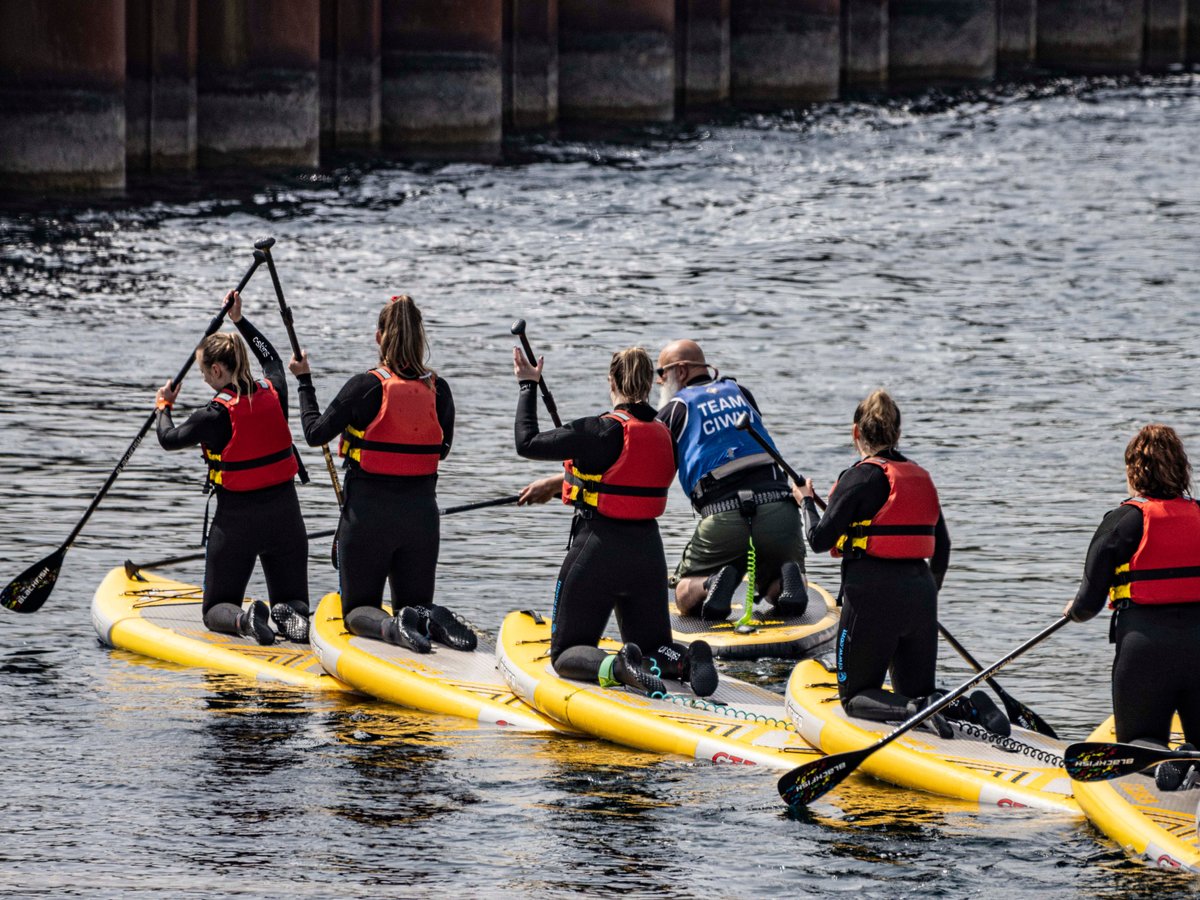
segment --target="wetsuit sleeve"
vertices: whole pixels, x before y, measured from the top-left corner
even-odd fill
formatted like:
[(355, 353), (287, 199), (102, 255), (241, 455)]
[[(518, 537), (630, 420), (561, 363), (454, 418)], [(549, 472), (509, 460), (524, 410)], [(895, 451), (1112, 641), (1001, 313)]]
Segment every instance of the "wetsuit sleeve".
[(738, 385), (739, 389), (753, 408), (757, 412), (761, 415), (761, 411), (752, 393), (745, 387), (739, 384)]
[(453, 442), (455, 418), (455, 407), (453, 397), (449, 386), (444, 379), (438, 378), (436, 382), (436, 414), (443, 433), (442, 447), (440, 451), (440, 459), (444, 459), (448, 456)]
[(671, 399), (658, 413), (656, 418), (666, 426), (671, 433), (674, 451), (676, 466), (678, 469), (681, 451), (680, 442), (687, 420), (687, 405), (679, 400)]
[[(837, 481), (837, 488), (832, 494), (823, 518), (817, 509), (813, 500), (806, 498), (804, 504), (804, 517), (806, 536), (813, 551), (819, 553), (833, 549), (841, 535), (846, 533), (851, 523), (862, 518), (860, 514), (878, 491), (872, 491), (871, 477), (876, 470), (886, 480), (886, 476), (875, 466), (864, 467), (860, 466), (844, 471)], [(882, 500), (876, 508), (883, 505)]]
[(232, 436), (232, 428), (227, 411), (217, 403), (211, 403), (204, 407), (193, 412), (183, 424), (177, 427), (173, 423), (170, 408), (165, 408), (158, 411), (156, 423), (156, 432), (161, 448), (170, 451), (185, 449), (204, 443), (215, 451), (225, 448)]
[(268, 340), (244, 317), (234, 324), (261, 365), (266, 379), (273, 385), (278, 395), (286, 419), (288, 412), (288, 389), (283, 361)]
[(1098, 614), (1106, 602), (1116, 569), (1131, 559), (1141, 541), (1143, 528), (1141, 511), (1131, 506), (1122, 506), (1107, 513), (1095, 532), (1087, 552), (1082, 580), (1069, 612), (1070, 619), (1077, 622), (1087, 621)]
[(577, 467), (586, 472), (601, 472), (613, 464), (620, 455), (623, 443), (623, 431), (619, 423), (593, 416), (574, 420), (547, 432), (538, 432), (538, 394), (536, 382), (522, 382), (519, 396), (515, 427), (516, 452), (523, 458), (552, 461), (574, 460)]
[(298, 375), (302, 430), (309, 446), (318, 446), (330, 443), (349, 426), (364, 428), (372, 421), (379, 410), (382, 400), (382, 386), (378, 379), (368, 373), (362, 373), (350, 378), (322, 414), (319, 406), (311, 375)]
[(938, 588), (940, 590), (949, 564), (951, 545), (950, 539), (943, 515), (939, 510), (939, 518), (935, 528), (935, 547), (933, 555), (930, 561), (930, 568)]

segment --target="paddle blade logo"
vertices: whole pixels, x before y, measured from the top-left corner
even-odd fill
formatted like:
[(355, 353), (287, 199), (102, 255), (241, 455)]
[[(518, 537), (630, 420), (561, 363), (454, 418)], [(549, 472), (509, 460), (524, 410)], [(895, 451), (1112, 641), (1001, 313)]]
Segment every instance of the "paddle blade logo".
[(34, 612), (43, 604), (53, 588), (59, 573), (59, 567), (42, 562), (27, 570), (7, 586), (0, 596), (0, 604), (9, 609), (19, 612)]
[(1119, 744), (1103, 743), (1077, 743), (1068, 748), (1064, 758), (1064, 766), (1071, 779), (1084, 782), (1108, 780), (1119, 776), (1136, 761), (1128, 755), (1128, 750)]

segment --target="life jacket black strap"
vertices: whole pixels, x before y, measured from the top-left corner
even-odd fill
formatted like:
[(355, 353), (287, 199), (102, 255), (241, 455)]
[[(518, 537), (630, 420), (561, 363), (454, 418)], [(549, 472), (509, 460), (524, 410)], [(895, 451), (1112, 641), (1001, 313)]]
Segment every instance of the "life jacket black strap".
[(404, 444), (366, 440), (353, 435), (347, 435), (345, 439), (348, 446), (353, 449), (364, 450), (376, 452), (385, 452), (415, 454), (441, 454), (442, 444)]
[(294, 453), (294, 446), (290, 446), (274, 453), (253, 459), (234, 461), (215, 460), (206, 456), (206, 460), (210, 469), (217, 471), (228, 472), (243, 471), (273, 464), (287, 459)]
[(590, 492), (603, 493), (620, 496), (651, 497), (667, 497), (670, 489), (666, 487), (661, 488), (620, 485), (613, 485), (601, 482), (588, 485), (586, 489)]
[(1200, 578), (1200, 566), (1185, 566), (1121, 572), (1115, 575), (1113, 584), (1117, 586), (1137, 581), (1154, 581), (1189, 578)]
[(924, 536), (934, 536), (937, 528), (932, 525), (928, 526), (914, 525), (870, 525), (866, 526), (854, 524), (848, 530), (852, 537), (913, 535)]

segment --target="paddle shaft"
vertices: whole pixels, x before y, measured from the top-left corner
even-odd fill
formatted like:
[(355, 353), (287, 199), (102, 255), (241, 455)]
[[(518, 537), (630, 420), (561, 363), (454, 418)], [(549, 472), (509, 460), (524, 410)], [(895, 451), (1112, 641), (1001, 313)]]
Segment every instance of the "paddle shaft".
[[(546, 384), (544, 376), (537, 381), (539, 389), (548, 413), (556, 427), (562, 427), (562, 423), (553, 397)], [(536, 367), (537, 361), (524, 329), (524, 320), (518, 320), (518, 325), (514, 325), (513, 333), (518, 336), (529, 364)], [(516, 329), (519, 324), (520, 328)]]
[[(262, 248), (279, 305), (281, 315), (291, 346), (293, 357), (298, 360), (301, 358), (302, 350), (295, 331), (292, 313), (286, 302), (285, 297), (270, 250), (270, 244)], [(321, 449), (334, 491), (337, 504), (341, 508), (344, 504), (343, 492), (332, 455), (328, 444), (322, 444)]]
[(1070, 777), (1075, 780), (1088, 782), (1112, 779), (1136, 773), (1164, 762), (1200, 762), (1200, 751), (1161, 749), (1132, 744), (1112, 742), (1078, 742), (1068, 746), (1064, 754), (1064, 764)]
[[(757, 430), (750, 420), (749, 415), (744, 413), (735, 426), (747, 432), (762, 448), (789, 476), (797, 486), (802, 486), (806, 483), (806, 479), (794, 470)], [(814, 500), (821, 509), (826, 509), (826, 502), (814, 494)]]

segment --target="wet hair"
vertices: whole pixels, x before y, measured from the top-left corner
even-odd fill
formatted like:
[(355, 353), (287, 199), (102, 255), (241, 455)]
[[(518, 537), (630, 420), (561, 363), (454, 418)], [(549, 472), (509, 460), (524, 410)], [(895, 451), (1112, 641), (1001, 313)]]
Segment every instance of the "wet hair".
[(610, 363), (609, 374), (613, 382), (615, 393), (628, 402), (647, 402), (653, 383), (654, 366), (647, 352), (642, 347), (631, 347), (614, 353)]
[(901, 416), (899, 408), (887, 392), (878, 388), (857, 405), (852, 422), (858, 426), (861, 442), (875, 453), (894, 447), (900, 438)]
[(1173, 428), (1156, 423), (1144, 426), (1128, 443), (1124, 455), (1127, 476), (1132, 487), (1140, 495), (1171, 499), (1190, 492), (1191, 467), (1181, 440)]
[[(412, 298), (407, 295), (399, 295), (391, 298), (390, 302), (381, 310), (378, 320), (380, 363), (394, 374), (404, 373), (410, 376), (435, 376), (435, 372), (427, 365), (429, 346), (424, 329), (422, 315)], [(433, 389), (433, 378), (429, 377), (428, 384)]]
[(245, 344), (238, 334), (227, 332), (218, 332), (204, 338), (198, 349), (200, 361), (204, 366), (210, 368), (218, 362), (230, 372), (230, 378), (239, 399), (242, 393), (250, 394), (253, 383), (248, 354)]

